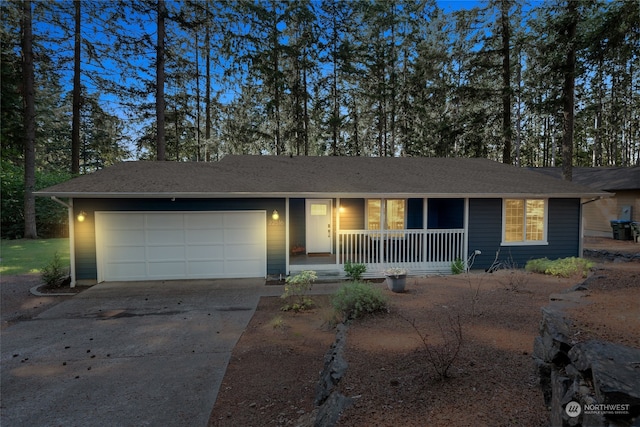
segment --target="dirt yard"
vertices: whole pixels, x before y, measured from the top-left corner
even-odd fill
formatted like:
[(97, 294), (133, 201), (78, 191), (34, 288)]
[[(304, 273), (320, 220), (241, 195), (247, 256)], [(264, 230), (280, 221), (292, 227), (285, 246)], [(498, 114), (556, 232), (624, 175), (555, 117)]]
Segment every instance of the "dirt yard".
[[(390, 297), (391, 313), (353, 322), (349, 326), (345, 356), (350, 366), (340, 385), (340, 391), (354, 402), (343, 414), (338, 426), (397, 426), (543, 426), (548, 424), (549, 415), (538, 386), (531, 355), (534, 337), (541, 319), (540, 308), (550, 303), (550, 295), (567, 289), (584, 279), (565, 279), (505, 270), (495, 273), (409, 279), (406, 294), (385, 293)], [(235, 348), (210, 418), (210, 426), (309, 426), (314, 398), (324, 356), (336, 336), (328, 296), (317, 296), (315, 310), (298, 314), (281, 312), (279, 298), (263, 298), (252, 320)], [(640, 262), (600, 262), (591, 274), (593, 278), (579, 305), (566, 308), (576, 331), (575, 340), (600, 338), (640, 348)], [(29, 288), (41, 283), (38, 275), (1, 277), (2, 329), (16, 322), (28, 320), (51, 306), (71, 297), (29, 295)], [(443, 341), (452, 342), (451, 327), (459, 324), (462, 331), (461, 350), (448, 371), (449, 378), (439, 379), (421, 337), (422, 333), (431, 351), (438, 351)], [(640, 245), (608, 239), (586, 240), (587, 248), (640, 253)]]
[[(390, 425), (421, 426), (545, 426), (549, 419), (532, 362), (533, 341), (541, 318), (540, 308), (550, 302), (550, 296), (583, 281), (577, 278), (565, 279), (505, 270), (495, 273), (409, 279), (406, 294), (394, 294), (388, 291), (391, 313), (353, 322), (349, 327), (345, 356), (350, 366), (340, 385), (340, 391), (354, 402), (340, 417), (339, 426)], [(263, 298), (253, 319), (235, 349), (210, 419), (210, 426), (308, 425), (324, 355), (334, 338), (328, 297), (316, 297), (317, 309), (297, 314), (280, 312), (281, 301), (276, 298)], [(607, 263), (598, 265), (583, 304), (568, 311), (578, 332), (574, 339), (601, 338), (640, 348), (640, 263)], [(432, 363), (442, 343), (456, 341), (451, 331), (460, 318), (463, 345), (445, 380), (438, 375)], [(418, 331), (423, 335), (432, 353), (430, 357)]]

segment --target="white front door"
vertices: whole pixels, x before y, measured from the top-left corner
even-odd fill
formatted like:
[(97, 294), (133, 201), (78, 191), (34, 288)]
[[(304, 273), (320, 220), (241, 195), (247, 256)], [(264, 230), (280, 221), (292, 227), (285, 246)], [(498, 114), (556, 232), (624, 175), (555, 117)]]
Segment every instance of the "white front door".
[(332, 248), (332, 199), (306, 199), (306, 237), (307, 253), (330, 253)]

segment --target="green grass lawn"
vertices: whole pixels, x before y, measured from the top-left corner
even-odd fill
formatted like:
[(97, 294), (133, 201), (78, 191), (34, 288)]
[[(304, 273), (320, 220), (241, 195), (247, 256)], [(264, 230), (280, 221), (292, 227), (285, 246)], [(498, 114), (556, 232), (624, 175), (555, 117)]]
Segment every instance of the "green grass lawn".
[(15, 275), (31, 273), (39, 273), (41, 269), (52, 261), (55, 253), (58, 252), (64, 266), (69, 264), (69, 238), (56, 238), (54, 239), (42, 239), (32, 240), (28, 239), (12, 240), (8, 240), (2, 239), (0, 246), (0, 274), (5, 275)]

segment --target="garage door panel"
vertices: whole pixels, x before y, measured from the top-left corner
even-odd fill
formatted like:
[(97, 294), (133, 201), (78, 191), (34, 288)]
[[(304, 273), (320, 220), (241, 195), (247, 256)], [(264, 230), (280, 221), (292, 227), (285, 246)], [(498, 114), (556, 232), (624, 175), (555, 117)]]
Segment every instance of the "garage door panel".
[(184, 229), (184, 214), (168, 213), (155, 213), (149, 213), (145, 215), (146, 227), (151, 229), (162, 228), (177, 228)]
[(213, 216), (207, 213), (200, 214), (196, 213), (190, 213), (185, 215), (185, 223), (187, 229), (224, 229), (224, 217), (220, 215)]
[(106, 252), (107, 258), (112, 262), (138, 262), (143, 261), (147, 258), (145, 253), (146, 249), (144, 246), (118, 246), (116, 247), (107, 247)]
[(131, 245), (132, 246), (137, 246), (144, 242), (145, 238), (145, 234), (143, 230), (130, 230), (116, 229), (118, 230), (111, 229), (106, 237), (109, 242), (118, 242), (119, 246)]
[(96, 237), (99, 280), (130, 280), (161, 279), (266, 277), (266, 213), (262, 211), (224, 212), (96, 212)]
[(224, 242), (224, 230), (220, 229), (215, 230), (186, 230), (186, 234), (185, 238), (187, 244), (196, 243), (205, 243)]
[(235, 229), (233, 230), (227, 230), (225, 240), (228, 243), (248, 243), (255, 244), (254, 242), (259, 238), (259, 234), (258, 230), (252, 229)]
[[(193, 277), (199, 277), (220, 278), (224, 277), (224, 261), (220, 260), (203, 260), (201, 261), (190, 261), (188, 264), (188, 271), (189, 275)], [(211, 276), (212, 272), (219, 272), (214, 274), (214, 276)]]
[(147, 255), (149, 259), (161, 261), (168, 261), (177, 259), (184, 260), (185, 258), (185, 246), (149, 246), (147, 249)]
[(228, 213), (224, 218), (224, 226), (226, 229), (233, 228), (246, 228), (248, 224), (252, 224), (252, 221), (254, 213), (252, 212), (236, 212), (232, 213)]
[(191, 260), (212, 259), (218, 259), (222, 260), (224, 258), (225, 250), (224, 245), (192, 245), (186, 247), (187, 254), (186, 252), (187, 259)]
[(231, 277), (246, 277), (246, 271), (252, 271), (260, 267), (261, 261), (255, 260), (256, 261), (246, 260), (239, 260), (235, 261), (231, 260), (227, 260), (226, 264), (226, 273)]
[(144, 216), (140, 215), (136, 216), (131, 216), (127, 215), (126, 217), (118, 216), (113, 216), (107, 217), (103, 219), (105, 226), (112, 230), (142, 230), (145, 225), (145, 220)]
[(109, 272), (109, 280), (141, 280), (147, 277), (146, 265), (138, 263), (109, 263), (106, 267)]
[(256, 245), (240, 244), (231, 244), (226, 246), (226, 257), (230, 259), (255, 258), (260, 258), (262, 252), (261, 248), (254, 246)]
[(153, 245), (172, 243), (184, 243), (184, 230), (159, 230), (155, 229), (153, 230), (148, 230), (146, 238), (146, 243)]
[(186, 261), (165, 261), (161, 262), (148, 262), (148, 272), (150, 277), (158, 279), (167, 278), (181, 278), (186, 276)]

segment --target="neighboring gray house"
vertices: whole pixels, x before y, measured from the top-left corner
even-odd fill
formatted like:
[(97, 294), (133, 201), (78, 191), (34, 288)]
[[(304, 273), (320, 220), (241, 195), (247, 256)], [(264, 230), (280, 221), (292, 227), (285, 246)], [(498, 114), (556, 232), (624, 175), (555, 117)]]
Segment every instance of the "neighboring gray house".
[[(573, 167), (573, 182), (598, 190), (614, 193), (610, 198), (587, 200), (583, 207), (583, 227), (585, 236), (611, 237), (613, 232), (609, 221), (622, 219), (640, 222), (640, 167)], [(561, 168), (533, 168), (531, 169), (557, 178), (561, 177)]]
[(581, 199), (606, 197), (610, 194), (486, 159), (454, 158), (290, 157), (286, 156), (228, 156), (218, 162), (201, 163), (139, 161), (122, 163), (39, 191), (36, 195), (53, 197), (70, 207), (73, 281), (101, 282), (111, 281), (282, 276), (306, 269), (342, 275), (345, 261), (367, 264), (367, 274), (374, 276), (389, 266), (406, 267), (412, 274), (447, 273), (455, 259), (466, 260), (478, 250), (472, 268), (489, 268), (498, 251), (500, 258), (522, 265), (531, 258), (581, 256)]

